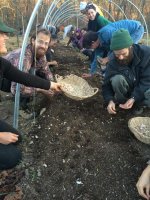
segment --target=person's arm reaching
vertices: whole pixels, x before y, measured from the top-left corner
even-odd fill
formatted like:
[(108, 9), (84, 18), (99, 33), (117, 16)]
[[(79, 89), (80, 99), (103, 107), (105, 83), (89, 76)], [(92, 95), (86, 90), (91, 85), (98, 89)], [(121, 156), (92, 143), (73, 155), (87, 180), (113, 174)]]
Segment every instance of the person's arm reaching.
[(4, 77), (12, 81), (22, 84), (26, 85), (26, 86), (38, 88), (47, 90), (51, 89), (56, 91), (60, 91), (61, 90), (60, 85), (59, 83), (52, 82), (48, 80), (43, 79), (37, 76), (32, 75), (27, 73), (25, 73), (19, 70), (12, 65), (11, 64), (10, 62), (2, 58), (0, 58), (0, 63), (1, 69), (0, 69), (2, 72)]
[(19, 70), (15, 67), (8, 61), (2, 58), (0, 58), (0, 63), (1, 61), (0, 65), (2, 66), (1, 69), (2, 72), (4, 77), (8, 79), (9, 80), (13, 81), (17, 83), (23, 84), (27, 86), (38, 88), (49, 90), (50, 88), (50, 81), (43, 79), (37, 76), (34, 76), (30, 74), (23, 72)]
[(150, 200), (150, 165), (148, 165), (144, 170), (137, 183), (136, 186), (138, 190), (139, 195), (148, 200)]

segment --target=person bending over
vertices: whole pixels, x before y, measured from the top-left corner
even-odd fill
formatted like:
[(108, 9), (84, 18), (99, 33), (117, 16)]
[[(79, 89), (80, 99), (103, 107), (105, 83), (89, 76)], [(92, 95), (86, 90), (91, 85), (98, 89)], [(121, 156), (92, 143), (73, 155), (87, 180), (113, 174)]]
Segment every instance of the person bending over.
[(83, 47), (89, 49), (94, 49), (95, 51), (95, 56), (94, 60), (91, 65), (90, 76), (96, 72), (97, 68), (97, 56), (101, 57), (102, 58), (100, 61), (102, 65), (105, 65), (111, 58), (110, 44), (113, 33), (122, 28), (128, 30), (129, 33), (132, 38), (134, 44), (137, 44), (143, 36), (144, 32), (144, 28), (141, 24), (141, 22), (134, 20), (121, 20), (109, 24), (100, 29), (97, 33), (90, 31), (86, 34), (84, 35), (83, 42)]
[[(46, 58), (46, 52), (48, 48), (51, 36), (49, 30), (45, 29), (42, 28), (32, 35), (30, 40), (30, 44), (28, 44), (25, 51), (25, 55), (23, 61), (23, 71), (27, 73), (34, 74), (44, 79), (49, 80), (53, 80), (53, 76), (49, 68)], [(20, 90), (20, 101), (21, 109), (25, 112), (26, 116), (31, 115), (29, 114), (28, 113), (28, 107), (27, 103), (30, 102), (32, 95), (33, 97), (34, 91), (42, 92), (44, 94), (50, 95), (50, 92), (45, 91), (40, 89), (36, 90), (32, 87), (26, 87), (25, 85), (21, 85)], [(11, 64), (17, 67), (18, 69), (19, 65), (19, 61), (21, 52), (21, 49), (17, 49), (7, 54), (7, 55), (3, 57), (12, 63)], [(16, 87), (17, 83), (13, 81), (11, 84), (11, 92), (14, 96), (16, 92)]]

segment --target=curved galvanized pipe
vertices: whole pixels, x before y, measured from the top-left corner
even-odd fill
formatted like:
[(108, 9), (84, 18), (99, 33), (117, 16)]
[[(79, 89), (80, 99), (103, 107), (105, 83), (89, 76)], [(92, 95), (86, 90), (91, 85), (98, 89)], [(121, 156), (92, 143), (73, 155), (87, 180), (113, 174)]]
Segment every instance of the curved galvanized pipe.
[(114, 4), (117, 8), (119, 8), (125, 17), (127, 19), (128, 19), (123, 9), (117, 4), (113, 1), (111, 0), (109, 0), (109, 2)]
[(55, 23), (58, 19), (58, 18), (67, 12), (74, 11), (74, 6), (69, 6), (71, 7), (68, 7), (64, 10), (60, 11), (58, 15), (55, 17), (52, 23)]
[[(62, 20), (58, 25), (62, 23), (66, 20), (68, 20), (73, 17), (77, 15), (73, 14), (72, 16), (68, 16), (64, 19), (62, 19)], [(82, 21), (86, 23), (83, 19), (79, 19)]]
[(54, 22), (52, 21), (56, 18), (54, 17), (58, 15), (56, 14), (61, 14), (57, 12), (60, 12), (63, 8), (63, 10), (71, 4), (73, 3), (71, 2), (72, 3), (67, 3), (71, 1), (69, 0), (67, 0), (66, 2), (61, 5), (59, 9), (57, 9), (53, 15), (52, 17), (51, 15), (51, 21)]
[(110, 12), (105, 9), (101, 7), (101, 10), (105, 11), (112, 19), (114, 21), (115, 21), (114, 17), (109, 13)]
[[(66, 20), (70, 19), (72, 17), (76, 16), (76, 14), (74, 14), (70, 15), (68, 17), (68, 15), (63, 18), (62, 17), (57, 25), (59, 25), (65, 21)], [(87, 18), (79, 18), (79, 20), (81, 20), (85, 22), (85, 23), (89, 23), (88, 22)]]
[[(20, 56), (19, 63), (19, 70), (22, 70), (23, 68), (23, 61), (25, 53), (26, 45), (28, 41), (29, 34), (33, 23), (38, 10), (42, 2), (42, 0), (38, 0), (30, 18), (27, 28), (25, 33), (23, 42)], [(20, 91), (20, 84), (17, 84), (16, 89), (15, 99), (14, 112), (14, 119), (13, 124), (14, 128), (18, 128), (18, 121), (19, 107)]]
[(147, 37), (147, 46), (149, 42), (148, 43), (149, 39), (149, 34), (147, 24), (145, 18), (141, 12), (138, 7), (129, 0), (126, 0), (135, 7), (142, 17), (143, 20), (145, 25)]
[(55, 1), (58, 1), (56, 0), (54, 0), (48, 10), (43, 23), (43, 27), (45, 27), (47, 23), (49, 16), (50, 13), (55, 4)]
[(67, 16), (69, 16), (73, 14), (75, 15), (73, 16), (77, 15), (75, 11), (71, 10), (67, 12), (62, 15), (61, 17), (57, 18), (57, 22), (55, 19), (55, 26), (58, 22), (59, 21)]
[[(75, 14), (77, 13), (73, 14), (69, 16), (68, 15), (64, 18), (60, 19), (61, 21), (56, 25), (59, 25), (64, 22), (64, 21), (69, 19), (77, 15)], [(82, 21), (86, 22), (87, 24), (88, 21), (82, 19)], [(81, 20), (81, 19), (80, 18), (80, 20)]]
[[(75, 16), (75, 14), (79, 17), (80, 15), (82, 17), (85, 19), (86, 23), (88, 20), (86, 16), (79, 12), (77, 15), (76, 11), (74, 11), (74, 15), (73, 16)], [(66, 17), (68, 16), (68, 13), (67, 14), (66, 13), (63, 16), (57, 20), (57, 23), (59, 20), (62, 20), (64, 18), (66, 19)], [(71, 15), (72, 15), (72, 12)], [(56, 24), (56, 21), (55, 24)], [(69, 13), (70, 14), (70, 13)], [(70, 16), (70, 15), (69, 15)], [(59, 24), (60, 24), (60, 23)]]
[[(43, 23), (43, 27), (45, 27), (47, 24), (49, 20), (49, 18), (50, 18), (51, 14), (56, 6), (60, 2), (60, 0), (54, 0), (51, 5), (46, 15), (46, 16)], [(50, 24), (51, 24), (51, 21)], [(55, 7), (54, 6), (55, 5)], [(55, 4), (56, 4), (56, 5)]]
[[(147, 24), (145, 18), (138, 7), (132, 2), (129, 0), (127, 0), (129, 3), (133, 5), (140, 14), (141, 15), (145, 25), (147, 37), (147, 46), (148, 44), (149, 34)], [(126, 17), (126, 19), (128, 19), (123, 10), (124, 9), (122, 9), (115, 3), (111, 0), (108, 0), (111, 2), (115, 5), (120, 8), (120, 9)]]
[[(111, 17), (114, 22), (115, 20), (111, 14), (105, 9), (102, 8), (102, 10), (103, 10)], [(54, 23), (57, 24), (58, 20)], [(64, 17), (64, 16), (63, 15), (63, 17)]]
[(62, 16), (67, 13), (69, 14), (69, 13), (74, 11), (74, 7), (70, 7), (70, 8), (65, 10), (62, 12), (59, 13), (61, 14), (57, 16), (55, 20), (54, 20), (52, 24), (57, 24), (58, 19), (62, 17), (60, 16)]

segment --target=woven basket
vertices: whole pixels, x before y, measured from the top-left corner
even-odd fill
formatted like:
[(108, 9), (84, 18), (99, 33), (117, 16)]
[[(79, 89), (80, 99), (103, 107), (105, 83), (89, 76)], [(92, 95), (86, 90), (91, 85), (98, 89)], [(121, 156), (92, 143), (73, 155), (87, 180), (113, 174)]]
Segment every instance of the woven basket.
[(89, 98), (96, 94), (99, 90), (98, 88), (93, 88), (89, 85), (87, 81), (82, 78), (72, 74), (64, 77), (62, 76), (56, 75), (55, 77), (57, 82), (61, 84), (61, 88), (65, 95), (70, 98), (76, 100), (85, 100), (83, 99)]
[(133, 133), (137, 139), (144, 143), (149, 144), (150, 144), (150, 117), (134, 117), (136, 118), (131, 118), (128, 122), (128, 126), (131, 131), (132, 133), (133, 131)]

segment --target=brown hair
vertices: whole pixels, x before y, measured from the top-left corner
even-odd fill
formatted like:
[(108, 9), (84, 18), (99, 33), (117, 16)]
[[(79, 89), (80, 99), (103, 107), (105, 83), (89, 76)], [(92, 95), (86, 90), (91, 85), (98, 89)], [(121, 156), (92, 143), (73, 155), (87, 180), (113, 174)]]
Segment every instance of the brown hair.
[(42, 28), (38, 30), (31, 35), (30, 40), (30, 44), (32, 44), (32, 40), (34, 39), (35, 40), (37, 35), (40, 33), (44, 33), (42, 34), (49, 36), (51, 39), (51, 35), (49, 31), (50, 30), (44, 29), (46, 28)]
[(63, 27), (62, 25), (58, 27), (60, 31), (64, 31), (64, 25)]

